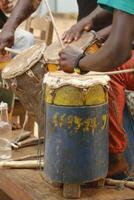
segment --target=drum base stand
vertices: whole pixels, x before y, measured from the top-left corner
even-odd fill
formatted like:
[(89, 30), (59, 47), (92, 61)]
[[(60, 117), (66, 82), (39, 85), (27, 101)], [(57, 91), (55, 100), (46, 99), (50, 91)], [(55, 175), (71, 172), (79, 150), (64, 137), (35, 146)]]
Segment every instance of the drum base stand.
[(79, 184), (63, 184), (63, 197), (66, 198), (80, 198), (81, 194), (81, 188)]
[[(76, 199), (81, 197), (81, 185), (79, 184), (63, 184), (63, 196), (64, 198), (73, 199), (71, 198)], [(105, 178), (103, 178), (93, 183), (87, 183), (87, 187), (95, 187), (99, 188), (104, 187), (105, 183)]]
[(81, 187), (91, 188), (95, 187), (94, 188), (96, 187), (97, 188), (103, 188), (105, 184), (105, 178), (102, 178), (96, 181), (83, 184), (70, 184), (62, 183), (54, 182), (46, 177), (45, 173), (43, 176), (45, 181), (55, 188), (60, 188), (58, 189), (62, 188), (61, 189), (63, 188), (63, 197), (69, 199), (77, 199), (81, 197)]

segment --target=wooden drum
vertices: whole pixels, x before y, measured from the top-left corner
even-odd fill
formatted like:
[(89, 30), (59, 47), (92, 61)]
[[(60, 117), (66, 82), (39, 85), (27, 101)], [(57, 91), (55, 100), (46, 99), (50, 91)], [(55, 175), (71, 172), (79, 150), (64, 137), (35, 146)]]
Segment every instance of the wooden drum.
[(108, 93), (107, 88), (109, 80), (109, 77), (104, 75), (98, 76), (90, 76), (90, 73), (85, 75), (69, 74), (60, 71), (53, 73), (47, 73), (44, 78), (45, 95), (46, 123), (45, 163), (45, 172), (48, 178), (55, 182), (67, 184), (80, 184), (100, 179), (106, 177), (108, 168)]
[[(88, 53), (92, 53), (96, 52), (96, 51), (100, 46), (101, 45), (96, 36), (96, 33), (93, 31), (89, 31), (91, 32), (84, 32), (79, 40), (75, 41), (74, 41), (70, 44), (63, 44), (66, 46), (70, 45), (71, 46), (78, 47), (76, 48), (82, 49)], [(54, 43), (47, 47), (46, 51), (44, 53), (44, 58), (47, 63), (48, 67), (48, 70), (52, 72), (57, 70), (60, 69), (59, 63), (58, 61), (59, 57), (58, 55), (61, 50), (61, 44), (60, 46), (59, 42), (54, 42)]]
[(19, 99), (26, 110), (28, 110), (31, 115), (35, 116), (35, 120), (36, 120), (39, 126), (39, 123), (41, 128), (40, 132), (43, 131), (44, 133), (44, 116), (42, 107), (43, 107), (41, 99), (42, 99), (42, 86), (44, 74), (47, 73), (47, 66), (44, 61), (43, 55), (46, 48), (46, 46), (43, 42), (42, 44), (37, 44), (33, 46), (29, 49), (25, 51), (18, 55), (13, 59), (11, 61), (3, 70), (2, 74), (2, 78), (6, 81), (8, 85)]

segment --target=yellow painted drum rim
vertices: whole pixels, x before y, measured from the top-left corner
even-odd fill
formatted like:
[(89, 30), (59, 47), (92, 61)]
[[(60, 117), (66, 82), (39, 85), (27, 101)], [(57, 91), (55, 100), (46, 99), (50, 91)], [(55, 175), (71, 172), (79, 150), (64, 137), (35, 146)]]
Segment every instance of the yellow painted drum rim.
[(107, 88), (99, 84), (98, 85), (90, 86), (90, 87), (85, 89), (72, 86), (69, 85), (60, 87), (61, 88), (54, 89), (50, 88), (47, 84), (45, 90), (45, 99), (46, 103), (55, 105), (68, 106), (79, 106), (90, 105), (88, 106), (99, 105), (105, 103), (108, 101), (108, 93)]
[(58, 71), (58, 65), (56, 64), (51, 63), (47, 64), (47, 67), (49, 72), (53, 72)]

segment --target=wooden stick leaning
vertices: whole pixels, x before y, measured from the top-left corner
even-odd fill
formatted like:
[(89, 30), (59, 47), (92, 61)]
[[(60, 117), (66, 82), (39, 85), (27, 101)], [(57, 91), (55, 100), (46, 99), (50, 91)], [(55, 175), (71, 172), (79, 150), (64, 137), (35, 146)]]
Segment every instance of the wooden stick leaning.
[(28, 113), (28, 109), (27, 111), (26, 109), (25, 116), (23, 124), (20, 135), (19, 136), (17, 140), (18, 142), (23, 140), (22, 138), (24, 137), (24, 139), (27, 138), (28, 138), (27, 136), (25, 137), (25, 134), (27, 135), (28, 134), (28, 135), (29, 136), (29, 134), (30, 133), (26, 133), (25, 132), (25, 128), (28, 122), (29, 117)]
[(30, 137), (31, 136), (31, 132), (29, 131), (23, 131), (25, 132), (21, 132), (15, 139), (10, 142), (11, 145), (13, 149), (18, 149), (18, 142), (22, 141)]
[(16, 54), (20, 54), (22, 53), (18, 51), (7, 47), (5, 47), (4, 50), (11, 53)]
[(134, 72), (134, 68), (130, 68), (130, 69), (121, 70), (115, 71), (101, 72), (95, 72), (89, 73), (86, 75), (85, 73), (85, 76), (95, 76), (108, 75), (114, 75), (126, 73), (130, 73)]
[(44, 137), (40, 137), (39, 139), (37, 138), (30, 138), (23, 141), (17, 142), (13, 142), (15, 141), (11, 142), (11, 145), (14, 150), (15, 149), (24, 148), (25, 147), (37, 145), (40, 141), (40, 144), (44, 143)]
[[(14, 158), (9, 161), (20, 161), (33, 160), (37, 160), (38, 157), (40, 157), (36, 154), (30, 154), (32, 155), (28, 155), (15, 158)], [(44, 153), (43, 152), (40, 156), (41, 158), (44, 157)]]
[[(26, 110), (24, 121), (23, 126), (19, 135), (20, 136), (16, 137), (18, 138), (12, 141), (10, 142), (12, 143), (10, 143), (13, 149), (17, 149), (21, 147), (21, 143), (23, 143), (20, 141), (24, 141), (22, 140), (27, 139), (26, 142), (28, 139), (26, 138), (30, 137), (31, 133), (32, 132), (26, 131), (25, 132), (25, 127), (28, 121), (28, 111)], [(32, 139), (31, 137), (29, 140), (31, 141)], [(23, 142), (25, 143), (25, 141)]]
[(52, 23), (54, 27), (57, 37), (62, 48), (63, 50), (64, 46), (62, 40), (60, 36), (60, 33), (59, 32), (56, 24), (53, 16), (49, 5), (47, 0), (44, 0), (44, 1), (49, 12), (50, 18), (51, 16)]
[(19, 149), (20, 148), (21, 148), (29, 146), (37, 145), (40, 139), (40, 142), (41, 143), (45, 142), (44, 141), (44, 137), (40, 137), (40, 138), (41, 139), (35, 138), (30, 138), (21, 142), (18, 142), (17, 144)]
[(31, 135), (31, 131), (23, 131), (25, 132), (21, 133), (18, 135), (17, 136), (12, 142), (16, 143), (17, 145), (17, 143), (29, 138)]
[(15, 104), (15, 94), (13, 93), (12, 101), (11, 106), (11, 110), (9, 114), (9, 120), (12, 121), (12, 118)]
[(40, 166), (38, 160), (28, 160), (26, 161), (1, 161), (0, 164), (0, 168), (9, 168), (24, 169), (35, 169), (41, 167), (43, 168), (44, 166), (44, 161), (41, 161)]
[(106, 180), (106, 184), (112, 186), (118, 186), (122, 184), (123, 185), (126, 187), (134, 189), (134, 182), (133, 181), (121, 180), (116, 180), (108, 178)]

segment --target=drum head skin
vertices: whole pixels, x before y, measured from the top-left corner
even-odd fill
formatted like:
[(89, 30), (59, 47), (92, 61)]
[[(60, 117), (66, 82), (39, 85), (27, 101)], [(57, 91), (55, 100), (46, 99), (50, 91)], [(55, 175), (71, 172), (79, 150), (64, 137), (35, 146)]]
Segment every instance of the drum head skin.
[(35, 45), (34, 45), (30, 48), (24, 51), (9, 62), (3, 70), (2, 73), (2, 78), (4, 79), (8, 79), (13, 78), (17, 76), (19, 76), (26, 72), (28, 70), (40, 60), (43, 56), (44, 52), (46, 48), (46, 44), (44, 43), (40, 43)]
[(80, 75), (76, 73), (71, 73), (73, 74), (66, 73), (62, 71), (56, 71), (58, 72), (50, 73), (45, 74), (43, 83), (49, 86), (49, 87), (54, 89), (59, 88), (66, 85), (71, 85), (75, 87), (82, 88), (88, 88), (88, 87), (100, 84), (100, 85), (107, 86), (110, 80), (110, 77), (106, 75), (101, 74), (99, 75), (93, 75), (97, 73), (95, 72), (90, 72), (84, 75)]
[[(79, 40), (75, 41), (74, 41), (71, 43), (68, 45), (75, 47), (82, 49), (85, 51), (87, 47), (88, 48), (95, 40), (96, 38), (96, 33), (93, 31), (89, 31), (91, 32), (84, 32)], [(59, 42), (55, 41), (57, 42), (55, 42), (46, 48), (46, 50), (44, 54), (44, 59), (45, 59), (47, 63), (53, 63), (58, 64), (58, 61), (57, 61), (59, 57), (58, 55), (61, 50), (61, 46)], [(65, 44), (65, 46), (69, 46), (67, 45), (69, 44)]]
[(108, 83), (110, 79), (108, 76), (104, 75), (95, 75), (95, 73), (91, 72), (87, 74), (83, 75), (75, 74), (68, 74), (61, 71), (58, 72), (50, 73), (45, 74), (44, 81), (45, 97), (45, 101), (50, 104), (66, 106), (74, 106), (95, 105), (99, 105), (107, 102), (108, 98)]

